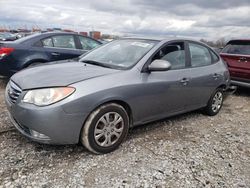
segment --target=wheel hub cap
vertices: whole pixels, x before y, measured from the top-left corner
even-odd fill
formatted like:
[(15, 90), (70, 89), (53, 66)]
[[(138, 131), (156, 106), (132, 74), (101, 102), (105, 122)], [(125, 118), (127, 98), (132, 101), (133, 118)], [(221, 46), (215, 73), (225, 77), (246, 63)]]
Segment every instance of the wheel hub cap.
[(96, 143), (100, 146), (104, 147), (108, 147), (114, 145), (119, 139), (123, 132), (124, 126), (124, 121), (121, 115), (116, 112), (109, 112), (105, 114), (97, 121), (94, 132), (94, 136)]
[(217, 92), (214, 96), (212, 104), (212, 108), (213, 112), (215, 112), (219, 111), (222, 105), (223, 99), (223, 94), (221, 92)]

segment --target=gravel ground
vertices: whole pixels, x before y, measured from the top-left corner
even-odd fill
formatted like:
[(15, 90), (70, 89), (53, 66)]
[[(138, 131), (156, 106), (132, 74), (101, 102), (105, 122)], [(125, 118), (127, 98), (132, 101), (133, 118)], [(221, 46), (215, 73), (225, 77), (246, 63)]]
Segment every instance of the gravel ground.
[(208, 187), (250, 187), (250, 90), (241, 89), (227, 99), (221, 112), (216, 117), (210, 117), (203, 115), (198, 111), (178, 116), (162, 121), (142, 126), (131, 130), (127, 139), (118, 150), (112, 153), (104, 155), (95, 155), (90, 153), (81, 146), (51, 146), (38, 144), (30, 141), (17, 132), (13, 127), (10, 122), (4, 102), (4, 88), (5, 84), (1, 79), (0, 84), (0, 187), (97, 187)]

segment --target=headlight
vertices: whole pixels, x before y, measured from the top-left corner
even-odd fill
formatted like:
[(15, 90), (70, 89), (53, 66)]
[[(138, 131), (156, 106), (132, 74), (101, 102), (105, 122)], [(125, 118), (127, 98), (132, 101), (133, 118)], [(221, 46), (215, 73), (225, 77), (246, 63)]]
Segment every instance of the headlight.
[(69, 87), (56, 87), (58, 88), (53, 88), (37, 89), (31, 90), (26, 93), (22, 101), (26, 103), (29, 103), (34, 104), (38, 106), (44, 106), (52, 104), (57, 102), (67, 97), (72, 94), (75, 90), (75, 88)]

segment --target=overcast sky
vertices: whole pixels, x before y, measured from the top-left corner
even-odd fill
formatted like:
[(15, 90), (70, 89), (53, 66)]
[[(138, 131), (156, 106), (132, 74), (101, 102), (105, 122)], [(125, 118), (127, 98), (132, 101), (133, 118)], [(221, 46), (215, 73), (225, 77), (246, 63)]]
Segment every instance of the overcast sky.
[(59, 27), (81, 31), (99, 30), (103, 33), (126, 35), (147, 35), (180, 36), (211, 39), (217, 39), (221, 37), (232, 38), (250, 38), (250, 0), (158, 0), (0, 0), (0, 27), (4, 25), (6, 26), (19, 27), (25, 25), (29, 27), (36, 25), (42, 28), (53, 27)]

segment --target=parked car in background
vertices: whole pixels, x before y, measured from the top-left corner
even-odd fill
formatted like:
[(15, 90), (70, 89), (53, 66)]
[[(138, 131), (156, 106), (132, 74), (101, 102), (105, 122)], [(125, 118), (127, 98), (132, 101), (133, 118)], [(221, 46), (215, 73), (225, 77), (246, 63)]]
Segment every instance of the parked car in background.
[(233, 40), (229, 41), (225, 47), (220, 54), (220, 55), (224, 60), (227, 64), (230, 72), (232, 83), (233, 85), (246, 87), (250, 87), (250, 39), (248, 40)]
[(20, 32), (16, 34), (17, 39), (21, 38), (32, 35), (33, 34), (35, 33), (26, 33), (22, 32), (24, 33)]
[(4, 32), (5, 33), (0, 33), (0, 41), (13, 41), (17, 39), (18, 38), (14, 35), (10, 33)]
[(0, 75), (5, 76), (10, 76), (18, 71), (30, 66), (33, 66), (39, 64), (43, 64), (49, 62), (75, 58), (92, 49), (102, 44), (100, 42), (88, 37), (72, 33), (56, 32), (47, 32), (49, 33), (35, 34), (31, 35), (17, 40), (13, 42), (0, 42)]
[(6, 102), (12, 122), (21, 133), (31, 139), (42, 143), (61, 144), (75, 144), (80, 142), (93, 153), (107, 153), (116, 149), (125, 138), (130, 127), (143, 124), (197, 109), (203, 109), (207, 114), (212, 116), (217, 114), (223, 105), (224, 93), (230, 83), (229, 73), (226, 66), (219, 56), (209, 47), (199, 42), (190, 40), (174, 39), (160, 40), (141, 38), (129, 38), (112, 41), (83, 55), (79, 61), (60, 64), (50, 64), (46, 66), (39, 66), (20, 71), (11, 78), (6, 89)]

